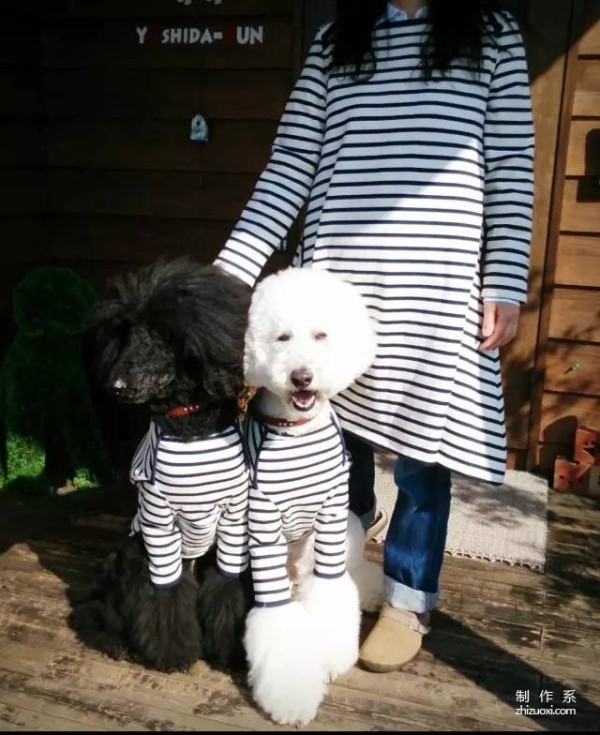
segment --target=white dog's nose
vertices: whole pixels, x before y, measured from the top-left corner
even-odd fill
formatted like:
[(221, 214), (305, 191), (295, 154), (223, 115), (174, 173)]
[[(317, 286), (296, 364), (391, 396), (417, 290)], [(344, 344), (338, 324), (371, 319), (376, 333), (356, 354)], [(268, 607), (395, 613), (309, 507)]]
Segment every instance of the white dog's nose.
[(313, 375), (311, 371), (306, 368), (296, 370), (292, 371), (290, 375), (291, 381), (294, 386), (300, 389), (307, 388), (311, 383), (313, 379)]

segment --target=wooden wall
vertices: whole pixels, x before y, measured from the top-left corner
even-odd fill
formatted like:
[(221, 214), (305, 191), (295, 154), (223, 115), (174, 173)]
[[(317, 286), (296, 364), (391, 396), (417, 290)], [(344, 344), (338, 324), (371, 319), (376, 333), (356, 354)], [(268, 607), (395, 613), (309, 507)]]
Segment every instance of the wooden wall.
[(551, 475), (555, 456), (560, 453), (571, 456), (574, 431), (578, 422), (600, 427), (600, 0), (576, 0), (572, 27), (572, 47), (568, 57), (559, 148), (554, 183), (547, 256), (544, 274), (544, 293), (536, 370), (537, 379), (530, 445), (530, 464)]
[[(332, 15), (334, 0), (191, 0), (189, 6), (174, 0), (57, 0), (26, 3), (7, 0), (8, 11), (0, 33), (0, 84), (9, 91), (0, 96), (0, 125), (5, 144), (0, 155), (0, 227), (4, 257), (0, 263), (0, 328), (9, 324), (10, 290), (29, 266), (50, 262), (73, 266), (101, 289), (110, 273), (163, 255), (190, 254), (208, 263), (217, 254), (246, 202), (267, 159), (279, 117), (316, 27)], [(510, 465), (522, 468), (538, 462), (538, 440), (564, 448), (574, 416), (598, 424), (598, 306), (599, 236), (597, 190), (600, 121), (598, 0), (504, 0), (525, 25), (536, 129), (536, 193), (529, 303), (523, 313), (519, 338), (503, 352)], [(164, 29), (191, 29), (224, 36), (209, 43), (161, 43)], [(209, 123), (209, 142), (201, 143), (189, 140), (191, 118), (202, 113)], [(251, 45), (237, 43), (236, 27), (262, 29), (262, 42)], [(578, 371), (563, 372), (572, 363), (579, 363)], [(570, 32), (574, 50), (566, 57)]]
[[(56, 0), (40, 3), (49, 193), (48, 237), (54, 258), (73, 267), (100, 286), (111, 273), (134, 264), (185, 253), (208, 263), (217, 254), (251, 193), (268, 156), (278, 121), (297, 72), (301, 38), (299, 0), (225, 0), (219, 4), (205, 0), (193, 0), (189, 6), (172, 0)], [(187, 37), (192, 27), (205, 43), (161, 43), (165, 29), (185, 29)], [(201, 113), (209, 124), (209, 142), (190, 141), (191, 119)], [(262, 43), (237, 43), (237, 27), (243, 40), (249, 26), (262, 34)]]
[(11, 302), (12, 289), (31, 266), (43, 263), (48, 256), (42, 216), (46, 206), (46, 194), (44, 169), (45, 151), (41, 99), (40, 58), (40, 43), (37, 23), (32, 11), (17, 2), (7, 2), (4, 9), (0, 31), (0, 238), (2, 253), (0, 260), (0, 358), (14, 333)]

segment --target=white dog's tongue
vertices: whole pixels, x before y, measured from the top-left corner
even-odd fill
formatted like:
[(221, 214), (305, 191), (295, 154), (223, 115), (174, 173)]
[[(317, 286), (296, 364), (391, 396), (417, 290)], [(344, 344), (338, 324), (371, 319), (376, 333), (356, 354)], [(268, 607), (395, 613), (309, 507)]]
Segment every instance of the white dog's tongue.
[(306, 390), (301, 390), (296, 392), (292, 393), (292, 403), (297, 410), (304, 411), (310, 410), (314, 405), (316, 401), (316, 394), (314, 391)]

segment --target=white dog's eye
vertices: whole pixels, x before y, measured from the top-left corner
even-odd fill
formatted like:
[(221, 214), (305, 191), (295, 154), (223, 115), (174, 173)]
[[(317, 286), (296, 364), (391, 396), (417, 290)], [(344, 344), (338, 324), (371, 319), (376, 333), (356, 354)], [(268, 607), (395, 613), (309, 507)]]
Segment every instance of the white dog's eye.
[(288, 341), (291, 339), (291, 335), (287, 333), (283, 333), (277, 337), (277, 341), (284, 342)]
[(314, 334), (314, 339), (317, 341), (322, 341), (326, 339), (327, 338), (327, 334), (324, 332), (318, 332)]

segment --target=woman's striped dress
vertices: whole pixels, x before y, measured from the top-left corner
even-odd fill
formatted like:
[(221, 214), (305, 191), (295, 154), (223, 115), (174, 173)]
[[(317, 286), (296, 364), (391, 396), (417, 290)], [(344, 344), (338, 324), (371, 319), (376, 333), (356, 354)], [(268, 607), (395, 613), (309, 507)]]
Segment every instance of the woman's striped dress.
[(130, 480), (138, 487), (138, 510), (132, 522), (132, 533), (141, 533), (148, 556), (151, 580), (155, 586), (168, 587), (178, 583), (182, 572), (181, 558), (192, 559), (202, 557), (217, 540), (217, 564), (223, 576), (236, 577), (248, 566), (248, 536), (247, 521), (249, 476), (239, 427), (231, 426), (222, 432), (187, 442), (162, 434), (153, 421), (135, 453), (130, 470)]
[(497, 351), (482, 353), (478, 349), (483, 300), (526, 302), (531, 226), (534, 142), (526, 61), (520, 34), (510, 14), (498, 13), (495, 37), (484, 44), (484, 71), (475, 75), (464, 62), (455, 61), (449, 74), (425, 80), (420, 73), (420, 44), (427, 30), (427, 18), (381, 23), (374, 30), (376, 69), (371, 79), (357, 82), (327, 70), (328, 54), (319, 31), (284, 113), (270, 159), (247, 206), (217, 262), (250, 284), (254, 282), (271, 252), (285, 247), (285, 238), (302, 205), (308, 202), (303, 241), (296, 254), (295, 265), (330, 269), (354, 283), (363, 294), (378, 325), (378, 353), (374, 364), (358, 381), (333, 401), (344, 428), (385, 449), (493, 482), (501, 482), (505, 471), (506, 447), (500, 365)]

